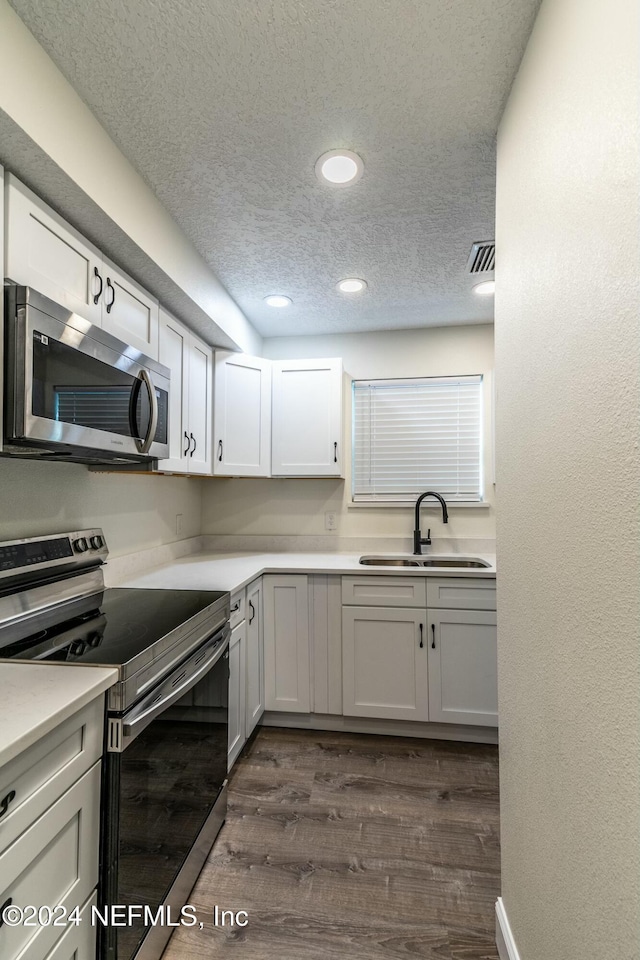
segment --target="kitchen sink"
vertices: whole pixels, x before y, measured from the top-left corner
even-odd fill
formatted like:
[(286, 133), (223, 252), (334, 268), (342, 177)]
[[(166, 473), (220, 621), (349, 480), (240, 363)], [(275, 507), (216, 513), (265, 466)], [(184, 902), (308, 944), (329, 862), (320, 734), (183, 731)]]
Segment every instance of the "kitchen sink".
[(418, 568), (422, 567), (453, 568), (463, 569), (468, 568), (489, 568), (492, 564), (476, 558), (464, 558), (428, 556), (396, 557), (362, 556), (359, 561), (360, 564), (365, 565), (391, 567), (407, 567)]

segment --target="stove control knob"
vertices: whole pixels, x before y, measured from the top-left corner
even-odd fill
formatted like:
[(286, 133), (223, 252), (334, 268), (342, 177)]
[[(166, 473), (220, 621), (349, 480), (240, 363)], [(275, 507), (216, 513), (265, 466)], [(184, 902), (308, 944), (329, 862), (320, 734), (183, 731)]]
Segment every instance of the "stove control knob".
[(72, 643), (70, 651), (73, 656), (81, 656), (85, 649), (85, 643), (82, 641), (77, 641)]
[(99, 632), (95, 632), (90, 634), (87, 638), (87, 645), (92, 648), (99, 646), (101, 642), (101, 636)]
[(95, 535), (90, 538), (90, 544), (92, 549), (99, 549), (103, 546), (104, 542), (103, 538), (99, 535)]
[(74, 541), (73, 546), (75, 551), (79, 553), (85, 553), (88, 549), (88, 544), (86, 538), (82, 537)]

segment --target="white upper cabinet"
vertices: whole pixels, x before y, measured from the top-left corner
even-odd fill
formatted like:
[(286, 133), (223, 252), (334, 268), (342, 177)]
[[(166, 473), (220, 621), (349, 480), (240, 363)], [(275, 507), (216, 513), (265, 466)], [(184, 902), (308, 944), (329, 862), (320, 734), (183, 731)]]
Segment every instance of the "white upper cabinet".
[(211, 432), (212, 410), (213, 350), (191, 335), (189, 355), (189, 382), (188, 386), (189, 408), (189, 427), (188, 432), (190, 444), (188, 453), (190, 473), (211, 474)]
[(96, 325), (102, 325), (102, 297), (105, 282), (101, 253), (64, 220), (14, 177), (8, 173), (5, 183), (5, 218), (6, 232), (4, 276), (17, 284), (29, 286)]
[(170, 409), (169, 416), (169, 436), (170, 458), (159, 461), (159, 470), (195, 474), (211, 474), (211, 438), (212, 368), (213, 354), (211, 349), (196, 337), (176, 319), (160, 309), (159, 360), (171, 370)]
[(273, 361), (272, 370), (273, 381), (272, 440), (272, 476), (342, 476), (343, 465), (342, 418), (342, 360), (335, 359)]
[(234, 353), (216, 351), (215, 357), (213, 473), (217, 475), (250, 476), (270, 476), (271, 398), (271, 361)]
[(103, 258), (104, 288), (102, 292), (102, 327), (116, 337), (154, 359), (158, 359), (159, 313), (158, 301), (149, 295), (145, 290), (107, 259)]

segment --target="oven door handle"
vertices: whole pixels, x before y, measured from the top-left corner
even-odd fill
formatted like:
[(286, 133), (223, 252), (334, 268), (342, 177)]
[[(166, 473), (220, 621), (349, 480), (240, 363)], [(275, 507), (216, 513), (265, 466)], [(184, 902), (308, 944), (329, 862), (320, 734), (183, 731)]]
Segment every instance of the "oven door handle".
[(212, 656), (206, 657), (195, 672), (185, 677), (184, 681), (172, 687), (165, 697), (159, 700), (151, 695), (146, 698), (139, 705), (140, 712), (130, 719), (123, 722), (122, 729), (123, 738), (129, 740), (133, 739), (167, 708), (182, 698), (184, 694), (194, 687), (205, 674), (220, 660), (228, 648), (231, 631), (228, 624), (196, 652), (193, 657), (174, 671), (179, 679), (184, 672), (187, 666), (205, 653), (215, 650)]

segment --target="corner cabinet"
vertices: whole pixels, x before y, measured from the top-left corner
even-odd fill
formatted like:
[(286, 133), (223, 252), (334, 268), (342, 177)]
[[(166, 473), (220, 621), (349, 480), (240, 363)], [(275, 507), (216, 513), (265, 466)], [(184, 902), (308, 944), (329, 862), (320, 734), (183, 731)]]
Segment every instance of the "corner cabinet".
[(271, 472), (273, 477), (343, 477), (342, 390), (342, 360), (333, 358), (318, 360), (277, 360), (272, 362), (272, 453)]
[(213, 439), (214, 444), (213, 473), (220, 476), (268, 477), (271, 471), (271, 364), (269, 360), (221, 351), (216, 351), (215, 355)]
[(158, 462), (159, 471), (192, 474), (209, 474), (211, 470), (211, 435), (212, 373), (213, 354), (211, 349), (168, 313), (160, 309), (159, 361), (171, 370), (169, 433), (170, 458)]
[(308, 579), (307, 575), (265, 575), (263, 579), (265, 701), (265, 710), (301, 713), (309, 713), (311, 708)]

